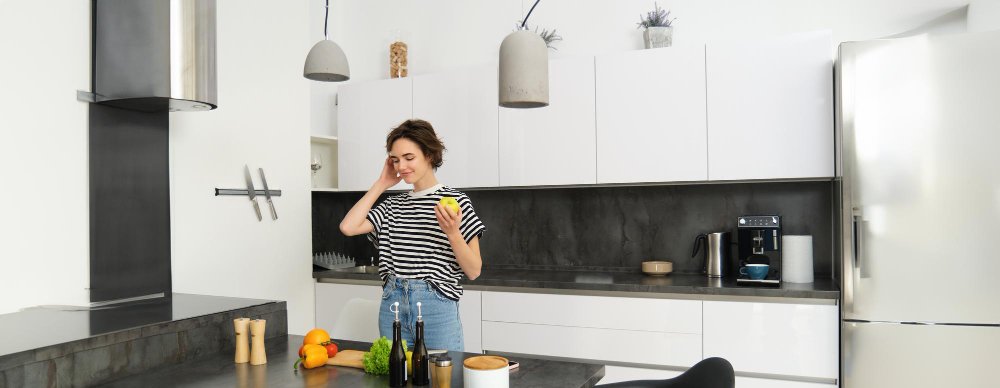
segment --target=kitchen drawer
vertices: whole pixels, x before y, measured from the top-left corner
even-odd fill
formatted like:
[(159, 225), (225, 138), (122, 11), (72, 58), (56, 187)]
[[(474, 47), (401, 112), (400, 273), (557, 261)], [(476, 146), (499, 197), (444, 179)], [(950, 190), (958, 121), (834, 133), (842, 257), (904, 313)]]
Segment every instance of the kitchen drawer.
[(697, 334), (689, 334), (558, 326), (483, 321), (483, 350), (606, 361), (611, 361), (687, 367), (701, 361), (701, 336)]
[(808, 382), (781, 380), (759, 378), (737, 377), (736, 380), (736, 387), (741, 388), (837, 388), (837, 384), (828, 384), (812, 382)]
[(605, 366), (605, 376), (600, 380), (598, 385), (610, 384), (624, 381), (641, 380), (660, 380), (673, 378), (683, 373), (683, 371), (677, 370), (667, 370), (612, 366)]
[(738, 372), (750, 372), (803, 377), (837, 379), (839, 372), (839, 306), (824, 305), (704, 301), (704, 357), (721, 357), (730, 361)]
[(494, 292), (483, 292), (483, 321), (523, 323), (660, 332), (698, 334), (702, 332), (702, 302), (694, 300), (677, 300), (642, 298), (540, 294)]

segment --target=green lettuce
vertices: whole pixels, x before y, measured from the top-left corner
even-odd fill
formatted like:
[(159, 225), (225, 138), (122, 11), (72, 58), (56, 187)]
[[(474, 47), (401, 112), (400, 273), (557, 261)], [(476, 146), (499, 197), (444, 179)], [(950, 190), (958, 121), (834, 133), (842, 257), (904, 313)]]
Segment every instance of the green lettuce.
[[(364, 353), (363, 359), (364, 369), (366, 373), (377, 375), (387, 375), (389, 371), (388, 361), (391, 348), (391, 342), (387, 337), (383, 336), (372, 343), (369, 352)], [(407, 348), (407, 343), (403, 339), (403, 344), (404, 352)]]

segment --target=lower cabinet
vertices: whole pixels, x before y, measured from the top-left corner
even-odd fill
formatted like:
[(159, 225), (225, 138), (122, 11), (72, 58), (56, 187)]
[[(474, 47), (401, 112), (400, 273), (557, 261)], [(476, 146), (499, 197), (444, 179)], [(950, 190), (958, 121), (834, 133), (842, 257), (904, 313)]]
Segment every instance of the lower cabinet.
[(723, 357), (732, 363), (736, 371), (820, 379), (837, 379), (839, 374), (839, 308), (835, 305), (792, 304), (716, 301), (705, 301), (703, 306), (704, 314), (704, 357)]
[[(629, 367), (615, 366), (609, 365), (605, 367), (605, 375), (600, 381), (598, 385), (610, 384), (624, 381), (641, 380), (660, 380), (673, 378), (679, 376), (684, 371), (676, 370), (650, 369)], [(741, 388), (743, 386), (736, 385)]]
[(837, 384), (831, 384), (783, 380), (759, 378), (754, 378), (739, 376), (736, 379), (736, 387), (739, 388), (836, 388)]
[[(466, 352), (499, 352), (608, 362), (602, 384), (633, 380), (673, 378), (704, 358), (721, 356), (732, 364), (737, 374), (737, 388), (836, 388), (839, 375), (839, 307), (833, 304), (770, 303), (751, 301), (714, 301), (528, 293), (466, 290), (459, 304)], [(330, 330), (333, 337), (370, 342), (377, 334), (377, 311), (381, 296), (381, 286), (316, 283), (316, 325)]]
[[(315, 283), (315, 319), (316, 327), (327, 329), (333, 338), (367, 342), (371, 342), (378, 337), (378, 310), (381, 302), (382, 288), (378, 285), (361, 285), (330, 283)], [(462, 321), (466, 352), (482, 353), (481, 338), (481, 296), (479, 291), (466, 291), (459, 303), (460, 316)]]

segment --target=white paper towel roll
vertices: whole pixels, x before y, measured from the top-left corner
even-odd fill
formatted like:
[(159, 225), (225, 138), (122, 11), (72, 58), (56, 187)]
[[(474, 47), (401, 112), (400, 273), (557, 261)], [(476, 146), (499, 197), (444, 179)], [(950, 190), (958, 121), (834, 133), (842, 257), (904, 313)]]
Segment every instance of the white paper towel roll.
[(783, 249), (782, 250), (782, 281), (792, 283), (811, 283), (814, 281), (813, 268), (813, 240), (811, 235), (784, 235), (782, 238)]

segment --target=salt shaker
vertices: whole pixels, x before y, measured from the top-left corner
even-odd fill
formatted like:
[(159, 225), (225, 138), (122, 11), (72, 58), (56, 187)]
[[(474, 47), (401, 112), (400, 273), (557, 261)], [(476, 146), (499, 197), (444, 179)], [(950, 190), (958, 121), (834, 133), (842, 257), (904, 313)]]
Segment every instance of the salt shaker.
[(250, 321), (249, 318), (239, 318), (234, 319), (235, 341), (236, 348), (234, 362), (238, 364), (249, 362), (249, 339), (248, 335)]
[(267, 363), (264, 345), (264, 340), (266, 320), (258, 319), (250, 321), (251, 342), (250, 365), (261, 365)]

